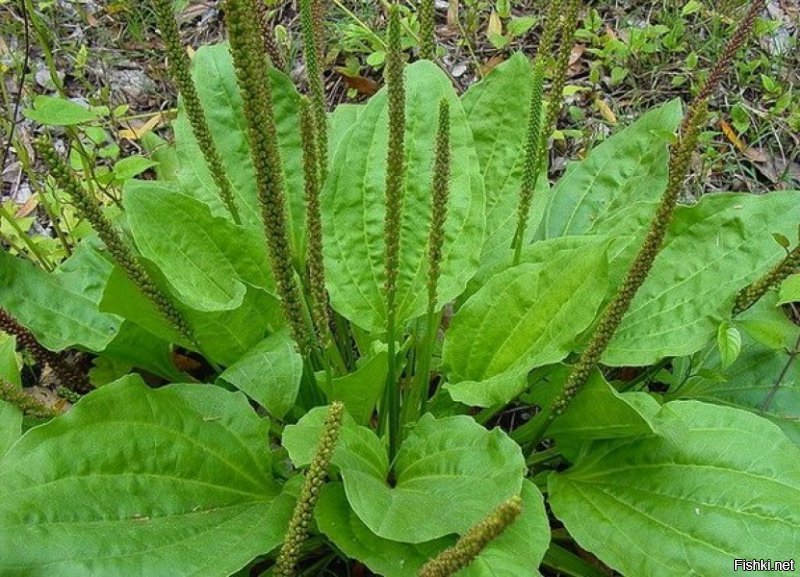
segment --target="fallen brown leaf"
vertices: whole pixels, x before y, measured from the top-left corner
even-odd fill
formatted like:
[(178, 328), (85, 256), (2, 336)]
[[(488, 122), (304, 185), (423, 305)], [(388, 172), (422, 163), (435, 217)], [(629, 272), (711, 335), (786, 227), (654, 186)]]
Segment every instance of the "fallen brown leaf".
[(342, 73), (341, 69), (337, 69), (337, 70), (347, 86), (356, 90), (360, 93), (369, 96), (373, 95), (378, 91), (379, 87), (377, 83), (371, 79), (360, 76), (350, 76)]
[(487, 75), (496, 67), (504, 61), (505, 59), (502, 54), (496, 54), (479, 67), (479, 76), (484, 77)]
[(15, 218), (24, 218), (29, 215), (35, 210), (39, 203), (39, 199), (38, 194), (35, 193), (29, 197), (27, 201), (19, 207), (15, 213)]
[(750, 160), (755, 163), (765, 163), (769, 161), (769, 157), (766, 151), (762, 148), (758, 148), (748, 147), (744, 152), (744, 156)]

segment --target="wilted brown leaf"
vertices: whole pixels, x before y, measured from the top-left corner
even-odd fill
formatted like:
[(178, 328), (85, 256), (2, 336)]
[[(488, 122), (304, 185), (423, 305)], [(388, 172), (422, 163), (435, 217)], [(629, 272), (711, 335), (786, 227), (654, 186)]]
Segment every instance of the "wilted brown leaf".
[(371, 79), (359, 75), (357, 76), (352, 76), (344, 74), (341, 69), (337, 69), (347, 86), (356, 90), (360, 93), (369, 96), (373, 95), (378, 91), (379, 87), (377, 83)]
[(491, 71), (505, 60), (504, 56), (501, 54), (496, 54), (483, 64), (479, 68), (479, 73), (481, 77), (484, 77), (490, 73)]

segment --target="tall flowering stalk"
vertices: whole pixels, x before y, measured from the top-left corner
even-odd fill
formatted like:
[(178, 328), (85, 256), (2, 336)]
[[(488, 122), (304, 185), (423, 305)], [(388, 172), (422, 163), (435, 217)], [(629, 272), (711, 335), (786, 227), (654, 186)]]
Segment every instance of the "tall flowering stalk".
[[(581, 4), (580, 0), (569, 0), (560, 25), (558, 27), (560, 2), (551, 2), (544, 30), (542, 34), (533, 67), (533, 80), (524, 160), (523, 175), (517, 214), (517, 224), (513, 243), (514, 251), (514, 264), (519, 264), (536, 185), (547, 157), (547, 141), (554, 129), (562, 106), (562, 97), (573, 40)], [(560, 32), (560, 42), (556, 55), (544, 124), (541, 124), (543, 88), (546, 61), (552, 47), (557, 31)]]
[(432, 217), (428, 243), (428, 275), (427, 279), (428, 305), (426, 317), (426, 329), (423, 345), (420, 349), (413, 383), (406, 398), (403, 399), (403, 422), (407, 423), (416, 420), (419, 416), (421, 405), (429, 384), (431, 359), (437, 331), (436, 323), (438, 304), (438, 287), (445, 236), (445, 227), (448, 209), (450, 169), (450, 104), (446, 99), (442, 99), (439, 105), (436, 144), (435, 149), (432, 188)]
[(322, 230), (320, 200), (320, 187), (317, 157), (317, 134), (311, 105), (307, 98), (301, 98), (300, 105), (301, 135), (302, 139), (306, 206), (306, 225), (308, 240), (307, 259), (308, 289), (311, 299), (311, 316), (318, 343), (323, 348), (328, 345), (330, 339), (328, 305), (328, 297), (325, 285), (325, 273), (322, 250)]
[(178, 87), (193, 132), (214, 181), (218, 188), (220, 198), (235, 222), (240, 225), (240, 218), (236, 204), (232, 186), (227, 176), (224, 165), (213, 140), (207, 120), (191, 76), (189, 58), (181, 42), (178, 26), (174, 16), (172, 0), (152, 0), (159, 27), (166, 46), (171, 74)]
[(275, 36), (275, 31), (269, 17), (269, 11), (266, 2), (261, 0), (256, 2), (257, 12), (260, 27), (264, 50), (270, 59), (273, 66), (277, 69), (282, 70), (286, 70), (286, 63)]
[(640, 287), (644, 282), (661, 247), (679, 197), (701, 129), (707, 117), (708, 99), (721, 81), (735, 54), (748, 39), (757, 15), (764, 6), (764, 0), (755, 0), (722, 53), (707, 82), (689, 107), (680, 129), (678, 142), (673, 148), (670, 161), (667, 187), (648, 230), (646, 237), (614, 298), (605, 308), (587, 346), (575, 364), (561, 391), (552, 402), (542, 408), (541, 415), (512, 432), (512, 438), (521, 443), (539, 441), (552, 421), (563, 412), (586, 383), (612, 338)]
[(287, 212), (281, 161), (274, 115), (271, 87), (268, 76), (268, 60), (262, 49), (256, 21), (253, 17), (255, 10), (253, 0), (228, 0), (226, 13), (230, 42), (230, 48), (244, 107), (244, 114), (247, 122), (248, 138), (257, 179), (257, 190), (273, 273), (275, 277), (285, 317), (293, 338), (303, 351), (311, 349), (313, 341), (304, 318), (302, 297), (295, 278), (287, 228)]
[(527, 133), (524, 155), (523, 171), (517, 215), (517, 226), (514, 241), (515, 254), (514, 259), (515, 264), (519, 263), (524, 242), (524, 237), (536, 185), (541, 171), (543, 156), (546, 149), (541, 146), (542, 131), (541, 126), (544, 72), (544, 62), (542, 58), (538, 58), (534, 64), (532, 91), (530, 103)]
[(311, 96), (311, 101), (316, 130), (317, 150), (317, 157), (320, 175), (320, 182), (324, 182), (327, 173), (328, 163), (328, 145), (327, 122), (323, 76), (321, 67), (324, 59), (324, 5), (323, 0), (300, 0), (300, 9), (307, 75)]
[(783, 260), (776, 265), (762, 277), (740, 291), (736, 299), (733, 310), (733, 315), (735, 316), (743, 312), (752, 306), (767, 293), (769, 289), (779, 284), (788, 277), (793, 274), (800, 272), (800, 244), (787, 254)]
[(287, 530), (286, 536), (276, 561), (274, 573), (277, 577), (293, 577), (296, 573), (296, 566), (300, 556), (300, 549), (302, 544), (307, 538), (313, 515), (320, 491), (325, 480), (341, 429), (344, 410), (344, 406), (340, 401), (336, 401), (331, 404), (325, 420), (321, 436), (319, 440)]
[(473, 562), (489, 543), (495, 539), (513, 523), (522, 512), (522, 500), (517, 496), (502, 504), (488, 516), (459, 539), (455, 545), (445, 550), (424, 565), (419, 572), (419, 577), (450, 577)]
[(54, 151), (50, 141), (40, 138), (35, 144), (39, 155), (49, 167), (51, 175), (57, 183), (70, 197), (80, 216), (87, 221), (97, 233), (112, 258), (139, 290), (154, 306), (166, 321), (171, 326), (187, 341), (199, 350), (193, 331), (183, 315), (169, 296), (158, 288), (147, 271), (139, 262), (133, 251), (123, 239), (111, 222), (105, 215), (99, 202), (85, 191), (72, 172)]
[(382, 406), (382, 419), (385, 431), (389, 437), (390, 456), (394, 456), (398, 447), (400, 393), (395, 378), (396, 298), (403, 210), (403, 191), (405, 171), (404, 153), (405, 109), (404, 66), (400, 40), (401, 36), (399, 11), (397, 6), (391, 6), (388, 31), (388, 51), (386, 59), (386, 74), (388, 98), (389, 131), (385, 195), (386, 207), (384, 228), (385, 242), (385, 270), (386, 278), (384, 287), (386, 298), (388, 355), (389, 368)]
[(433, 60), (435, 53), (435, 4), (434, 0), (421, 0), (419, 4), (419, 8), (418, 12), (420, 25), (420, 36), (421, 40), (420, 57), (424, 59)]
[(61, 384), (72, 390), (80, 392), (87, 392), (91, 388), (86, 375), (73, 366), (62, 353), (53, 352), (43, 347), (38, 341), (31, 331), (24, 327), (6, 311), (0, 308), (0, 330), (16, 337), (18, 344), (30, 352), (36, 361), (41, 365), (48, 364)]

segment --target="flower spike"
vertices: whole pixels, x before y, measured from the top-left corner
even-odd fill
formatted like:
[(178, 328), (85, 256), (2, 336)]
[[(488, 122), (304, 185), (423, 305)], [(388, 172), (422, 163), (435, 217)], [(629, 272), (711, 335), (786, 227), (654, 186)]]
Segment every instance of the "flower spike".
[(450, 577), (474, 561), (487, 545), (495, 539), (517, 519), (522, 512), (522, 501), (520, 497), (515, 497), (503, 503), (488, 516), (470, 530), (457, 541), (455, 545), (443, 551), (436, 557), (425, 564), (419, 572), (419, 577)]
[(287, 228), (287, 213), (281, 159), (277, 136), (267, 58), (259, 46), (260, 38), (252, 15), (255, 9), (252, 0), (228, 0), (226, 14), (230, 40), (230, 48), (243, 101), (251, 153), (257, 179), (258, 195), (271, 263), (286, 320), (293, 338), (302, 351), (309, 350), (313, 344), (312, 339), (304, 318), (302, 298), (294, 274), (293, 261)]
[(330, 406), (317, 447), (304, 481), (282, 546), (276, 561), (274, 573), (277, 577), (293, 577), (296, 572), (296, 567), (300, 554), (300, 547), (308, 536), (314, 509), (327, 473), (340, 432), (343, 420), (344, 406), (340, 401), (335, 401)]
[(171, 74), (178, 88), (194, 135), (208, 166), (212, 177), (219, 190), (220, 198), (236, 224), (241, 223), (234, 196), (233, 189), (214, 141), (191, 75), (189, 58), (181, 42), (177, 23), (174, 16), (172, 0), (152, 0), (159, 27), (167, 49)]

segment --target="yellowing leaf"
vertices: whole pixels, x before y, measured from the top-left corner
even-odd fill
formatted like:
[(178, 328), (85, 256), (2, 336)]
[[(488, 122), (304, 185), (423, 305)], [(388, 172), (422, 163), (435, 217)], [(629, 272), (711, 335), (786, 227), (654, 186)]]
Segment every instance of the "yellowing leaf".
[(729, 123), (722, 119), (721, 118), (719, 122), (721, 130), (726, 137), (734, 146), (738, 151), (745, 152), (747, 149), (747, 147), (742, 140), (738, 137), (736, 133)]
[(493, 11), (490, 15), (487, 30), (487, 37), (488, 37), (494, 34), (498, 35), (502, 35), (502, 23), (497, 13)]
[(601, 98), (596, 98), (596, 104), (598, 109), (601, 115), (609, 124), (614, 125), (618, 124), (618, 119), (608, 104)]
[(163, 123), (165, 119), (163, 113), (158, 112), (140, 127), (133, 127), (124, 129), (119, 132), (119, 137), (130, 140), (137, 140), (141, 138)]

